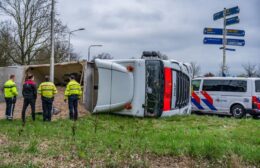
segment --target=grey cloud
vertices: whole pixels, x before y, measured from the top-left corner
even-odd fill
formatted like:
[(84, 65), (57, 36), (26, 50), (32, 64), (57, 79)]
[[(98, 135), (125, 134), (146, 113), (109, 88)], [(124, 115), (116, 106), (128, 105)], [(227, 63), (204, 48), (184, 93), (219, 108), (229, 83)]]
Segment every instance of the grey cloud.
[(222, 27), (222, 21), (213, 21), (212, 17), (214, 13), (219, 11), (226, 7), (230, 7), (239, 5), (241, 12), (239, 16), (242, 23), (230, 26), (230, 28), (246, 30), (246, 47), (234, 47), (238, 51), (233, 53), (228, 52), (228, 62), (234, 75), (242, 72), (241, 65), (245, 60), (251, 62), (259, 62), (260, 50), (260, 9), (260, 0), (254, 0), (247, 1), (243, 0), (224, 0), (220, 1), (212, 0), (160, 0), (87, 0), (60, 0), (57, 6), (61, 19), (71, 28), (85, 27), (87, 30), (83, 32), (79, 32), (72, 38), (72, 42), (76, 51), (83, 55), (87, 54), (87, 46), (94, 43), (103, 43), (104, 47), (94, 50), (92, 54), (98, 54), (95, 52), (109, 52), (116, 58), (121, 58), (140, 57), (142, 50), (160, 50), (164, 53), (168, 54), (170, 58), (176, 59), (182, 61), (195, 61), (201, 64), (203, 72), (217, 72), (222, 59), (222, 54), (218, 46), (214, 46), (210, 45), (206, 46), (201, 43), (204, 36), (202, 32), (204, 27)]

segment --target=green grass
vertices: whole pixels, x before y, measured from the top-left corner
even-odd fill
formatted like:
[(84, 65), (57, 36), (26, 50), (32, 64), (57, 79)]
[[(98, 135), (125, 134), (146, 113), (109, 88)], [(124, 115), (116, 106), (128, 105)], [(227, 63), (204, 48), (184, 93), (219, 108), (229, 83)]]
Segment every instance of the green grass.
[(117, 167), (120, 165), (126, 165), (134, 167), (144, 167), (149, 166), (149, 162), (146, 158), (150, 155), (158, 157), (170, 156), (175, 157), (189, 157), (198, 160), (206, 160), (213, 163), (220, 163), (220, 165), (227, 165), (234, 157), (246, 164), (260, 166), (260, 120), (246, 119), (221, 118), (216, 116), (178, 116), (162, 119), (145, 119), (108, 115), (99, 115), (96, 134), (94, 129), (96, 116), (86, 116), (77, 121), (75, 127), (75, 137), (72, 130), (74, 122), (67, 120), (60, 120), (49, 123), (42, 123), (38, 115), (36, 122), (28, 121), (23, 128), (19, 119), (12, 122), (0, 120), (0, 167), (39, 167), (48, 165), (55, 166), (74, 164), (80, 166), (90, 166), (94, 164), (99, 164), (105, 167)]

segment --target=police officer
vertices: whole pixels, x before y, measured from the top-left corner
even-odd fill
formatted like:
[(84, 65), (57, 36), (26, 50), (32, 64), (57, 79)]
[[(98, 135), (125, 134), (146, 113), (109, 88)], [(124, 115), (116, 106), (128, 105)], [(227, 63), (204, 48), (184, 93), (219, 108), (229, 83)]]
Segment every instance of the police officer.
[(8, 120), (12, 120), (13, 118), (13, 114), (15, 106), (16, 100), (16, 96), (18, 96), (18, 93), (17, 88), (15, 82), (15, 75), (11, 74), (9, 80), (5, 82), (4, 87), (4, 91), (6, 106), (6, 119)]
[(55, 85), (49, 80), (49, 76), (45, 76), (45, 82), (41, 83), (38, 89), (38, 92), (41, 96), (42, 101), (43, 115), (43, 121), (51, 121), (52, 115), (52, 110), (54, 98), (54, 95), (57, 94), (57, 90)]
[(27, 78), (27, 79), (23, 85), (23, 89), (22, 92), (24, 99), (23, 107), (22, 112), (22, 120), (24, 125), (25, 123), (26, 110), (29, 105), (31, 106), (31, 110), (32, 120), (35, 121), (35, 105), (37, 97), (37, 90), (36, 83), (34, 81), (34, 76), (31, 74), (29, 74)]
[(69, 115), (71, 120), (77, 120), (78, 116), (78, 101), (80, 97), (82, 94), (81, 85), (75, 80), (75, 76), (73, 75), (70, 76), (70, 81), (67, 85), (65, 92), (65, 97), (64, 101), (66, 102), (68, 98), (69, 111)]

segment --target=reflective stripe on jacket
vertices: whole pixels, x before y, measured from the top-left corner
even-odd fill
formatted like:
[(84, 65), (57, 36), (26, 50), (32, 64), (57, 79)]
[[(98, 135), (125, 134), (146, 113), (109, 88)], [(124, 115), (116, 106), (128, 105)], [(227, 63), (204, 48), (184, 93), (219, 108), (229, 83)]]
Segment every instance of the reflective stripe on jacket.
[(18, 94), (18, 93), (16, 85), (14, 81), (10, 79), (11, 80), (6, 81), (4, 85), (4, 92), (5, 98), (12, 98), (19, 95)]
[(67, 85), (65, 92), (65, 99), (69, 98), (67, 97), (71, 95), (76, 95), (80, 96), (82, 95), (82, 91), (81, 86), (77, 81), (73, 80), (71, 80)]
[(38, 93), (42, 95), (41, 96), (48, 98), (53, 98), (54, 96), (57, 92), (56, 86), (51, 82), (45, 82), (41, 83), (38, 89)]

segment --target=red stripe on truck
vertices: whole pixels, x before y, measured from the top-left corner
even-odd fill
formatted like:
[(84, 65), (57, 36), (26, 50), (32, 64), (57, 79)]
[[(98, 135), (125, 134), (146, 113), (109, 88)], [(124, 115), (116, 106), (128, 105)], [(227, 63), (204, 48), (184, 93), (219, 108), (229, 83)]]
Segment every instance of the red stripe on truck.
[(164, 80), (165, 78), (164, 83), (164, 102), (163, 111), (167, 111), (171, 110), (171, 106), (172, 92), (172, 69), (170, 68), (164, 68)]

